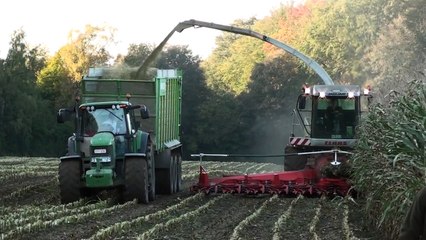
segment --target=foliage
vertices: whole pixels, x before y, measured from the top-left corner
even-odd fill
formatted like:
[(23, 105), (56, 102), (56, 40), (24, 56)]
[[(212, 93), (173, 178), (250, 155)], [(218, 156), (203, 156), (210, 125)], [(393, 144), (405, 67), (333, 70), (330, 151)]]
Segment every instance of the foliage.
[(355, 186), (365, 197), (367, 201), (365, 211), (375, 227), (384, 233), (386, 239), (393, 239), (397, 236), (399, 228), (411, 201), (416, 193), (425, 184), (426, 156), (426, 84), (421, 81), (412, 81), (408, 86), (407, 91), (401, 94), (389, 94), (389, 104), (385, 105), (377, 104), (372, 107), (369, 115), (365, 118), (358, 135), (359, 139), (353, 159), (353, 165), (355, 166), (354, 179)]
[(122, 64), (126, 65), (130, 67), (138, 67), (142, 65), (142, 64), (153, 50), (154, 46), (146, 44), (132, 44), (128, 47), (128, 51), (126, 55), (119, 55), (115, 61), (115, 65), (119, 65)]
[(40, 141), (40, 137), (45, 137), (48, 131), (50, 122), (43, 118), (49, 109), (47, 104), (41, 99), (35, 86), (36, 74), (44, 64), (45, 60), (45, 52), (38, 47), (30, 48), (25, 44), (25, 34), (22, 30), (18, 30), (14, 34), (10, 43), (11, 47), (5, 60), (3, 60), (0, 70), (1, 81), (0, 108), (0, 154), (36, 155), (50, 153), (49, 149), (41, 147), (44, 144), (48, 145), (52, 142), (48, 140), (43, 143)]
[(89, 67), (103, 66), (109, 62), (111, 56), (107, 50), (108, 46), (113, 43), (115, 30), (106, 26), (102, 27), (87, 25), (86, 26), (83, 33), (77, 30), (71, 31), (68, 38), (69, 43), (60, 49), (57, 54), (59, 54), (64, 64), (68, 70), (70, 78), (75, 81), (79, 81), (87, 71)]
[(298, 47), (319, 62), (323, 64), (332, 78), (340, 82), (347, 82), (361, 84), (366, 80), (366, 74), (362, 69), (362, 57), (367, 52), (370, 45), (375, 42), (381, 28), (391, 21), (395, 17), (394, 12), (402, 9), (403, 2), (398, 1), (376, 0), (372, 1), (368, 0), (357, 1), (343, 0), (329, 2), (323, 7), (313, 9), (313, 17), (307, 24), (304, 29), (304, 36)]
[(87, 73), (89, 67), (102, 66), (106, 65), (110, 59), (110, 55), (107, 51), (107, 46), (113, 42), (114, 30), (106, 27), (99, 27), (87, 25), (84, 32), (75, 31), (71, 31), (69, 35), (69, 42), (64, 46), (52, 57), (48, 60), (46, 65), (40, 72), (37, 77), (37, 84), (41, 91), (43, 98), (52, 103), (52, 108), (57, 109), (61, 107), (68, 107), (73, 104), (75, 98), (78, 94), (79, 88), (79, 82), (83, 75)]
[(194, 56), (187, 46), (168, 46), (159, 58), (156, 66), (163, 69), (176, 68), (183, 70), (182, 99), (182, 110), (181, 114), (182, 124), (181, 126), (182, 136), (184, 159), (188, 159), (190, 154), (198, 150), (198, 144), (199, 140), (206, 137), (197, 133), (199, 126), (205, 124), (201, 119), (201, 107), (207, 99), (206, 96), (210, 94), (210, 91), (206, 87), (204, 75), (200, 67), (201, 60), (198, 56)]
[[(404, 12), (385, 27), (382, 28), (379, 36), (374, 44), (370, 47), (370, 51), (364, 57), (364, 70), (371, 73), (368, 84), (374, 85), (378, 101), (381, 102), (387, 101), (383, 97), (390, 91), (396, 91), (401, 92), (405, 90), (408, 81), (415, 79), (421, 79), (426, 80), (425, 75), (424, 63), (426, 62), (426, 52), (424, 47), (426, 43), (425, 38), (420, 35), (426, 28), (426, 23), (421, 19), (412, 18), (424, 10), (423, 4), (415, 9), (418, 11), (414, 11), (412, 7), (407, 10), (409, 13)], [(412, 1), (411, 5), (418, 1)]]
[[(216, 44), (218, 45), (217, 49), (212, 54), (203, 64), (203, 69), (206, 75), (207, 85), (211, 88), (218, 91), (228, 92), (234, 95), (238, 95), (247, 90), (247, 86), (250, 81), (251, 72), (256, 62), (260, 62), (264, 57), (261, 46), (262, 41), (231, 33), (224, 33), (223, 37), (219, 37)], [(238, 27), (247, 28), (255, 28), (256, 19), (253, 18), (246, 21), (240, 20), (235, 21), (233, 25)]]

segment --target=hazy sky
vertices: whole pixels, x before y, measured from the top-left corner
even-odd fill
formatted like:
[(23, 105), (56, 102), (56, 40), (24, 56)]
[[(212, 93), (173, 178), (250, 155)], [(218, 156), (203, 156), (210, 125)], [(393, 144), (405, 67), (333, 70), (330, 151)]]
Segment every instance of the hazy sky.
[[(120, 53), (125, 54), (130, 43), (142, 43), (159, 44), (166, 36), (179, 22), (192, 19), (229, 25), (236, 19), (246, 19), (254, 16), (260, 19), (268, 15), (282, 4), (290, 3), (290, 0), (188, 0), (153, 0), (149, 1), (139, 0), (121, 0), (117, 1), (103, 0), (75, 0), (71, 1), (51, 0), (15, 0), (3, 2), (0, 12), (0, 58), (5, 58), (8, 50), (12, 34), (15, 30), (22, 28), (26, 34), (26, 41), (30, 46), (41, 45), (52, 53), (56, 52), (59, 48), (66, 44), (68, 33), (73, 29), (82, 30), (87, 23), (96, 26), (107, 25), (117, 29), (115, 40), (119, 43), (108, 50), (113, 54)], [(206, 57), (214, 47), (215, 37), (222, 32), (211, 29), (196, 29), (190, 28), (180, 33), (175, 33), (169, 41), (170, 44), (188, 45), (194, 54)]]

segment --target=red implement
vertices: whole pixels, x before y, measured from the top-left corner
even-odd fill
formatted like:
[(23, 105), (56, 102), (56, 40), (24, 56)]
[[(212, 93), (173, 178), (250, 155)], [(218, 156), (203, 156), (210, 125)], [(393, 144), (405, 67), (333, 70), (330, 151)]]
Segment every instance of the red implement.
[[(266, 173), (225, 176), (218, 178), (214, 178), (210, 179), (207, 171), (200, 165), (200, 170), (198, 182), (189, 188), (193, 192), (218, 193), (258, 194), (270, 194), (293, 195), (301, 194), (306, 195), (317, 196), (325, 194), (329, 194), (345, 196), (350, 193), (351, 186), (346, 178), (340, 177), (326, 177), (321, 173), (321, 169), (327, 165), (340, 165), (337, 156), (338, 152), (347, 154), (348, 152), (337, 150), (330, 150), (326, 151), (314, 152), (298, 154), (320, 154), (316, 160), (316, 165), (307, 165), (304, 169), (295, 171), (286, 171)], [(231, 156), (224, 154), (201, 154), (193, 156), (198, 156), (201, 158), (204, 156)], [(339, 160), (346, 161), (346, 157), (343, 157)]]
[(209, 179), (208, 174), (202, 166), (200, 166), (200, 172), (198, 184), (191, 186), (190, 190), (194, 192), (217, 193), (269, 194), (294, 195), (300, 194), (316, 196), (314, 195), (331, 194), (344, 196), (348, 194), (351, 187), (345, 178), (324, 178), (319, 177), (315, 169), (305, 168), (304, 170), (296, 171), (287, 171), (271, 173), (243, 175), (229, 176), (225, 176), (221, 178), (217, 178)]

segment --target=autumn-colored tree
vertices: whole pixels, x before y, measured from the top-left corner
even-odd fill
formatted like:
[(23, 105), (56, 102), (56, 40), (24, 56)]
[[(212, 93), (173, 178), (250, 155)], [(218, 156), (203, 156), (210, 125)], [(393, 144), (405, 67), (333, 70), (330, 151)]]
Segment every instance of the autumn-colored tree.
[(78, 86), (79, 82), (90, 67), (103, 66), (108, 65), (111, 57), (107, 50), (108, 46), (113, 43), (113, 29), (106, 27), (98, 27), (87, 25), (84, 32), (74, 31), (70, 31), (68, 43), (64, 46), (52, 57), (48, 61), (46, 67), (42, 69), (37, 77), (37, 83), (41, 90), (44, 97), (53, 103), (53, 107), (57, 108), (60, 107), (69, 106), (73, 102), (75, 97), (78, 93)]
[[(222, 36), (218, 37), (216, 44), (219, 46), (213, 52), (211, 56), (202, 64), (203, 69), (205, 72), (208, 86), (214, 89), (235, 95), (238, 95), (247, 90), (247, 86), (250, 81), (251, 72), (256, 62), (262, 61), (264, 57), (262, 49), (263, 42), (256, 39), (232, 33), (224, 33)], [(257, 20), (253, 18), (246, 21), (240, 20), (235, 21), (234, 26), (245, 28), (254, 28), (254, 24)]]

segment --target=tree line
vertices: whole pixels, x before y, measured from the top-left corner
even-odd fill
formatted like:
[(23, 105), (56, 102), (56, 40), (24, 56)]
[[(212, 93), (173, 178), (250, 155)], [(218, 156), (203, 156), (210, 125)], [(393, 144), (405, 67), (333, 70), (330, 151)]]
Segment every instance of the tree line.
[[(182, 138), (185, 156), (198, 152), (247, 153), (282, 153), (291, 127), (291, 113), (302, 85), (321, 83), (320, 79), (303, 63), (283, 51), (256, 39), (224, 32), (216, 40), (216, 47), (208, 58), (203, 60), (185, 46), (167, 45), (155, 63), (155, 68), (178, 68), (183, 70)], [(392, 0), (362, 0), (358, 1), (342, 0), (307, 0), (303, 5), (280, 5), (265, 18), (236, 19), (231, 25), (252, 29), (288, 44), (314, 59), (323, 66), (336, 83), (371, 85), (377, 96), (376, 101), (386, 101), (386, 95), (390, 90), (404, 91), (406, 82), (414, 78), (424, 79), (425, 69), (426, 43), (424, 13), (425, 7), (421, 0), (404, 1)], [(0, 155), (59, 156), (65, 152), (66, 140), (73, 130), (71, 125), (56, 125), (56, 111), (61, 107), (72, 105), (79, 88), (79, 81), (91, 66), (140, 66), (153, 50), (155, 46), (143, 43), (130, 44), (127, 53), (112, 59), (107, 47), (114, 41), (114, 29), (88, 25), (84, 31), (74, 31), (70, 33), (69, 41), (52, 56), (39, 46), (29, 47), (25, 42), (25, 31), (17, 30), (12, 36), (9, 50), (5, 59), (0, 59)]]

